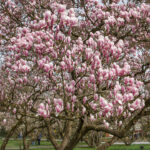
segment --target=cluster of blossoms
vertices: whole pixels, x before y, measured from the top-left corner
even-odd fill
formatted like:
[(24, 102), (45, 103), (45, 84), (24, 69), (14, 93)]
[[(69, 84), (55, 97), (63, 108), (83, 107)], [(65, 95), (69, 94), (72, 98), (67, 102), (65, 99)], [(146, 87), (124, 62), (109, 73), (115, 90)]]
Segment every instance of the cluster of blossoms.
[(12, 66), (11, 69), (17, 72), (18, 71), (25, 73), (30, 71), (30, 66), (26, 64), (28, 63), (24, 60), (22, 59), (20, 60), (18, 60), (15, 65)]
[(10, 130), (12, 125), (14, 125), (16, 120), (15, 120), (14, 116), (13, 116), (8, 113), (2, 112), (0, 112), (1, 117), (0, 122), (1, 127), (2, 127), (6, 130), (4, 131), (9, 131)]
[(45, 117), (45, 118), (50, 116), (50, 112), (48, 111), (50, 110), (47, 104), (46, 107), (42, 102), (39, 106), (38, 111), (39, 115)]
[[(91, 121), (98, 119), (103, 119), (106, 127), (110, 126), (107, 120), (111, 117), (118, 117), (118, 121), (121, 126), (121, 123), (118, 116), (130, 117), (132, 113), (143, 108), (144, 106), (144, 101), (141, 95), (143, 83), (133, 78), (132, 73), (131, 57), (137, 52), (138, 49), (130, 47), (130, 41), (118, 35), (126, 29), (133, 34), (140, 26), (140, 22), (142, 19), (149, 24), (148, 6), (144, 4), (135, 8), (132, 5), (129, 10), (122, 4), (118, 5), (116, 1), (110, 5), (113, 12), (111, 16), (106, 6), (102, 5), (95, 0), (87, 0), (85, 6), (92, 13), (86, 15), (91, 18), (91, 22), (95, 22), (95, 26), (101, 25), (103, 30), (92, 31), (94, 25), (81, 18), (77, 17), (75, 9), (66, 7), (65, 5), (54, 3), (50, 6), (53, 11), (47, 10), (43, 13), (41, 18), (37, 16), (37, 19), (30, 21), (26, 27), (18, 28), (18, 33), (16, 37), (11, 38), (11, 44), (7, 45), (7, 50), (11, 53), (10, 56), (5, 59), (6, 64), (3, 66), (7, 71), (12, 86), (15, 81), (20, 87), (31, 85), (42, 95), (36, 95), (37, 102), (25, 100), (31, 108), (34, 104), (40, 107), (36, 108), (38, 114), (44, 118), (49, 117), (63, 115), (66, 111), (71, 117), (88, 115), (88, 116)], [(138, 24), (126, 26), (123, 28), (126, 22), (131, 22), (136, 19), (140, 20)], [(81, 31), (81, 36), (74, 36), (73, 31), (79, 32)], [(51, 100), (44, 100), (48, 94)], [(84, 33), (87, 27), (88, 32)], [(148, 36), (146, 32), (144, 36)], [(40, 99), (44, 99), (41, 103)], [(108, 31), (113, 31), (112, 34)], [(118, 31), (117, 35), (114, 34)]]

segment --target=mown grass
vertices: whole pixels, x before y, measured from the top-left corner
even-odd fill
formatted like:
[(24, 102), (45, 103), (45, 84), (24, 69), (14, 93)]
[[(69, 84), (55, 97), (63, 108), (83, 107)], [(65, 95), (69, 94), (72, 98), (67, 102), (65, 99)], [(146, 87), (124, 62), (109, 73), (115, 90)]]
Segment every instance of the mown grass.
[[(18, 146), (22, 145), (22, 140), (10, 140), (7, 145), (7, 147), (20, 147)], [(41, 144), (41, 146), (51, 146), (51, 143), (47, 141), (42, 141)], [(2, 140), (0, 140), (0, 146), (2, 144)], [(37, 146), (39, 145), (35, 145), (33, 146)]]
[[(128, 146), (122, 145), (114, 145), (107, 149), (108, 150), (141, 150), (140, 146), (142, 145), (132, 145)], [(51, 150), (55, 150), (52, 148), (50, 149), (49, 146), (52, 146), (50, 142), (46, 141), (41, 141), (41, 145), (40, 146), (38, 145), (31, 145), (37, 148), (35, 149), (36, 148), (32, 149), (29, 150), (33, 150), (45, 150), (43, 149), (48, 150), (48, 149)], [(22, 146), (22, 140), (10, 140), (7, 145), (7, 148), (14, 147), (19, 148), (20, 146), (21, 144)], [(74, 150), (97, 150), (94, 148), (74, 148)], [(150, 150), (150, 145), (148, 144), (143, 145), (144, 147), (144, 149), (142, 150)], [(84, 143), (79, 143), (77, 147), (79, 146), (80, 147), (81, 145), (85, 145), (86, 147), (86, 144)], [(0, 145), (2, 144), (2, 140), (0, 140)], [(46, 148), (41, 148), (41, 146), (45, 147)]]
[[(74, 150), (97, 150), (94, 148), (74, 148)], [(29, 149), (32, 150), (56, 150), (52, 148), (43, 148), (45, 149), (41, 148), (37, 148), (35, 149)]]
[(141, 150), (140, 146), (144, 146), (144, 149), (142, 150), (150, 150), (150, 145), (148, 144), (142, 145), (138, 144), (140, 145), (132, 145), (128, 146), (122, 145), (114, 145), (107, 149), (110, 150)]

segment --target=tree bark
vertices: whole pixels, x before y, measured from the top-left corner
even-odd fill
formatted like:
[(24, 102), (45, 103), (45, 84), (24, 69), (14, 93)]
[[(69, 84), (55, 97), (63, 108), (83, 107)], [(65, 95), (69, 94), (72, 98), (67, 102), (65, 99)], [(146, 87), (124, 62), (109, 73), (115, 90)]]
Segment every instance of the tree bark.
[(72, 131), (72, 121), (68, 121), (66, 125), (66, 128), (64, 137), (59, 149), (60, 150), (64, 150), (65, 148), (68, 144), (70, 140)]
[(26, 140), (26, 137), (23, 137), (23, 150), (29, 150), (29, 144)]
[(49, 122), (45, 119), (44, 121), (48, 132), (48, 138), (50, 142), (51, 142), (55, 149), (55, 150), (59, 150), (59, 146), (55, 138), (52, 134), (52, 130), (50, 124), (49, 126)]
[(64, 149), (65, 150), (73, 150), (73, 149), (78, 143), (81, 139), (88, 131), (86, 127), (84, 125), (84, 121), (81, 119), (79, 123), (79, 125), (71, 140), (70, 140), (68, 144)]
[(1, 146), (0, 149), (1, 150), (5, 150), (6, 148), (7, 142), (8, 144), (9, 139), (13, 134), (17, 128), (21, 125), (22, 121), (21, 120), (17, 122), (18, 123), (14, 125), (10, 130), (3, 141)]
[(111, 140), (103, 144), (100, 144), (97, 148), (96, 150), (107, 150), (107, 148), (109, 148), (112, 144), (116, 142), (118, 138), (114, 137), (111, 139)]

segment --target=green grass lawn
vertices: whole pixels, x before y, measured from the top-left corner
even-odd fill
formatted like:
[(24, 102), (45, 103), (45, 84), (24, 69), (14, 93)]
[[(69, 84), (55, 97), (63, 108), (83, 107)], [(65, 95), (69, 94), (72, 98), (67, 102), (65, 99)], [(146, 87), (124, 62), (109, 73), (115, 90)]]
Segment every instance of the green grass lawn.
[[(123, 145), (114, 145), (109, 148), (107, 149), (110, 150), (141, 150), (140, 147), (141, 145), (136, 145), (127, 146)], [(142, 150), (150, 150), (150, 145), (148, 144), (146, 144), (144, 145), (141, 146), (145, 146), (144, 147), (144, 149)]]
[[(22, 144), (22, 140), (10, 140), (7, 145), (7, 147), (13, 147), (11, 146), (18, 147)], [(51, 146), (51, 143), (47, 141), (42, 141), (41, 144), (41, 146)], [(2, 140), (0, 140), (0, 146), (2, 144)], [(37, 146), (39, 145), (35, 145), (33, 146)]]
[[(133, 145), (129, 146), (121, 145), (114, 145), (109, 148), (107, 149), (110, 150), (140, 150), (140, 146), (142, 145)], [(50, 142), (46, 141), (41, 141), (41, 145), (39, 146), (37, 145), (31, 145), (37, 148), (35, 149), (36, 148), (32, 149), (29, 150), (43, 150), (46, 149), (44, 150), (48, 149), (46, 150), (50, 149), (48, 150), (54, 150), (52, 147), (51, 149), (47, 147), (44, 148), (40, 148), (40, 146), (44, 146), (42, 147), (47, 146), (52, 146)], [(22, 145), (22, 141), (20, 140), (10, 140), (7, 145), (7, 148), (12, 147), (10, 148), (15, 147), (19, 148), (20, 145)], [(94, 148), (76, 148), (73, 150), (97, 150)], [(144, 145), (144, 150), (150, 150), (150, 146), (149, 144), (145, 144), (147, 145)], [(83, 145), (87, 145), (84, 143), (79, 143), (77, 147)], [(2, 144), (2, 140), (0, 140), (0, 145)]]
[[(73, 150), (97, 150), (94, 148), (76, 148)], [(40, 148), (36, 148), (38, 149), (29, 149), (32, 150), (53, 150), (55, 149), (46, 148), (48, 149), (44, 148), (46, 149), (41, 148), (43, 149)]]

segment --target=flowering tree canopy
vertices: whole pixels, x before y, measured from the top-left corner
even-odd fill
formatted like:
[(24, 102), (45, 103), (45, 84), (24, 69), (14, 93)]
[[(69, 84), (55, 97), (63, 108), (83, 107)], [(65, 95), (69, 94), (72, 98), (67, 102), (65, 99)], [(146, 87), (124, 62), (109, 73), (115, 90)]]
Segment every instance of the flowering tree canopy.
[[(23, 0), (7, 0), (1, 2), (1, 22), (0, 26), (1, 36), (1, 48), (4, 53), (4, 59), (2, 67), (1, 86), (1, 99), (0, 103), (3, 104), (5, 111), (9, 112), (19, 117), (22, 116), (34, 117), (44, 122), (47, 126), (49, 138), (56, 150), (71, 150), (88, 131), (93, 130), (109, 133), (119, 138), (126, 136), (127, 132), (142, 115), (147, 114), (146, 109), (150, 106), (149, 94), (145, 89), (144, 81), (137, 75), (143, 72), (148, 74), (148, 70), (149, 63), (144, 64), (141, 60), (143, 55), (149, 55), (148, 50), (145, 50), (145, 46), (149, 41), (150, 34), (149, 30), (150, 18), (150, 6), (144, 3), (138, 3), (131, 1), (126, 2), (118, 0), (107, 0), (99, 2), (98, 0), (71, 0), (73, 1), (33, 0), (29, 1)], [(51, 126), (58, 121), (65, 126), (63, 133), (62, 142), (60, 146), (52, 135)]]

